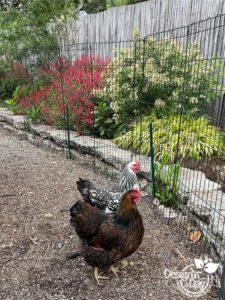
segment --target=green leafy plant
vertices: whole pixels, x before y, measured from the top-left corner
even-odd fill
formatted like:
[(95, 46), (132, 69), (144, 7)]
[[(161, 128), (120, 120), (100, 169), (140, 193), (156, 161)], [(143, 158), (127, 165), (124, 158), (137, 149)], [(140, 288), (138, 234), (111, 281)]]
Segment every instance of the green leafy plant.
[(5, 101), (7, 105), (8, 105), (10, 110), (15, 114), (17, 114), (19, 111), (19, 107), (17, 102), (15, 98), (11, 98), (13, 99), (9, 99)]
[(12, 98), (5, 101), (6, 103), (9, 107), (11, 111), (15, 114), (17, 114), (21, 112), (19, 104), (19, 100), (20, 98), (25, 96), (25, 95), (29, 94), (30, 90), (31, 90), (31, 86), (29, 84), (27, 85), (18, 85), (15, 89), (13, 93)]
[(176, 207), (177, 205), (177, 183), (179, 178), (180, 170), (180, 164), (178, 163), (174, 164), (170, 164), (170, 163), (168, 155), (164, 155), (161, 160), (161, 161), (155, 164), (155, 173), (157, 182), (156, 185), (156, 195), (159, 199), (161, 204), (168, 206)]
[(159, 162), (166, 154), (168, 157), (170, 162), (172, 163), (177, 159), (194, 158), (192, 159), (210, 158), (217, 155), (225, 150), (225, 146), (224, 135), (204, 117), (194, 118), (190, 116), (168, 116), (158, 120), (153, 114), (152, 116), (143, 118), (135, 125), (130, 127), (130, 130), (125, 134), (121, 135), (115, 139), (116, 144), (125, 149), (139, 151), (143, 154), (148, 155), (150, 150), (149, 135), (149, 125), (150, 119), (153, 123), (153, 141), (154, 145), (155, 159)]
[(28, 84), (24, 85), (18, 85), (13, 93), (13, 98), (17, 100), (17, 102), (20, 98), (25, 96), (29, 94), (33, 88), (31, 85), (32, 84)]
[(223, 61), (214, 59), (209, 63), (203, 56), (198, 48), (195, 44), (188, 45), (178, 44), (175, 39), (167, 38), (158, 40), (150, 38), (144, 42), (137, 39), (133, 43), (131, 49), (114, 49), (114, 58), (107, 68), (106, 81), (106, 88), (101, 92), (105, 93), (110, 105), (114, 112), (114, 118), (120, 132), (127, 128), (132, 121), (133, 116), (148, 115), (154, 112), (158, 117), (162, 117), (166, 115), (174, 114), (179, 111), (196, 116), (201, 115), (206, 105), (217, 100), (220, 91), (222, 87), (223, 69)]
[(31, 123), (29, 118), (27, 117), (26, 117), (23, 123), (23, 130), (28, 131), (29, 131), (31, 127)]
[(30, 81), (30, 76), (26, 68), (22, 64), (14, 62), (13, 63), (5, 61), (0, 59), (0, 95), (3, 99), (12, 98), (14, 93), (18, 86), (23, 86), (27, 85)]
[(6, 76), (5, 78), (0, 81), (0, 94), (3, 99), (11, 98), (13, 94), (14, 91), (19, 83), (20, 83), (18, 79), (11, 76)]
[(27, 108), (25, 111), (27, 116), (27, 119), (31, 121), (36, 124), (40, 120), (41, 116), (41, 105), (32, 105), (31, 108)]
[(168, 187), (160, 183), (157, 190), (156, 195), (159, 200), (161, 205), (163, 205), (171, 207), (176, 208), (178, 203), (176, 194), (172, 189), (168, 189)]
[(114, 137), (116, 125), (115, 126), (115, 122), (113, 118), (113, 112), (111, 108), (107, 102), (101, 99), (96, 101), (98, 102), (97, 103), (94, 112), (94, 127), (96, 130), (98, 135), (101, 137), (109, 138), (109, 139)]
[[(67, 20), (76, 17), (76, 7), (78, 3), (74, 3), (74, 1), (68, 0), (57, 0), (53, 1), (49, 0), (41, 0), (39, 1), (16, 1), (17, 5), (15, 6), (15, 1), (1, 1), (0, 14), (0, 42), (1, 40), (0, 56), (7, 57), (9, 59), (27, 58), (31, 53), (36, 55), (36, 60), (44, 62), (44, 56), (54, 55), (57, 56), (59, 40), (60, 35), (64, 37), (68, 34), (68, 25)], [(70, 20), (70, 27), (74, 26)]]

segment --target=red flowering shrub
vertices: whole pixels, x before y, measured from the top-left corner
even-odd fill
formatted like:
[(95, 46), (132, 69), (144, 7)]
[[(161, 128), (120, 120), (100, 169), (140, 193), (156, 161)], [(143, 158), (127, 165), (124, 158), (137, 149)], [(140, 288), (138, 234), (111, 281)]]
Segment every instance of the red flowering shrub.
[(56, 64), (48, 64), (50, 65), (41, 71), (48, 76), (48, 83), (44, 85), (39, 89), (20, 99), (20, 106), (23, 110), (30, 109), (34, 106), (40, 106), (42, 117), (48, 124), (62, 125), (64, 119), (66, 106), (68, 105), (68, 108), (70, 120), (70, 125), (79, 132), (82, 132), (93, 123), (93, 112), (95, 105), (93, 91), (94, 90), (103, 88), (102, 72), (106, 70), (107, 62), (99, 58), (97, 58), (83, 55), (69, 64), (61, 57)]

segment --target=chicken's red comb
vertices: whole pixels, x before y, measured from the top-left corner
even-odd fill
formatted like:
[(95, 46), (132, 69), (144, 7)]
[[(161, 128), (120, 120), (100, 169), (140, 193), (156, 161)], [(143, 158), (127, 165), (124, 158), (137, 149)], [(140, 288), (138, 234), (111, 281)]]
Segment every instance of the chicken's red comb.
[(134, 162), (136, 165), (139, 172), (140, 169), (140, 162), (137, 160), (135, 160)]
[(130, 191), (140, 193), (141, 195), (141, 192), (139, 188), (134, 188)]
[(140, 162), (137, 160), (135, 160), (135, 163), (140, 166)]

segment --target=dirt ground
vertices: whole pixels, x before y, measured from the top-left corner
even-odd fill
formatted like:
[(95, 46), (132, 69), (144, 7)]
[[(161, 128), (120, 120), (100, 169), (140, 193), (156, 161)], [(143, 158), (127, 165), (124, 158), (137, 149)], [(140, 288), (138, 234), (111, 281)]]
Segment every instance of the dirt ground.
[[(16, 299), (20, 300), (47, 299), (57, 300), (72, 299), (82, 300), (87, 299), (95, 300), (116, 299), (120, 300), (155, 299), (161, 300), (174, 299), (190, 299), (177, 289), (177, 281), (165, 278), (164, 273), (165, 269), (176, 270), (181, 270), (192, 262), (192, 254), (179, 237), (174, 233), (173, 229), (155, 215), (147, 199), (142, 199), (139, 205), (140, 211), (143, 217), (145, 228), (144, 240), (138, 251), (128, 258), (129, 265), (120, 272), (118, 279), (112, 274), (107, 275), (111, 278), (104, 281), (102, 286), (97, 286), (93, 274), (93, 269), (85, 263), (81, 257), (70, 261), (66, 261), (66, 255), (78, 249), (78, 239), (73, 229), (69, 224), (69, 209), (80, 196), (76, 189), (76, 180), (80, 177), (87, 178), (99, 186), (106, 186), (113, 184), (111, 180), (98, 175), (83, 167), (76, 160), (67, 160), (57, 154), (40, 149), (10, 133), (0, 128), (0, 227), (1, 231), (0, 240), (0, 299)], [(211, 292), (199, 299), (217, 299)]]

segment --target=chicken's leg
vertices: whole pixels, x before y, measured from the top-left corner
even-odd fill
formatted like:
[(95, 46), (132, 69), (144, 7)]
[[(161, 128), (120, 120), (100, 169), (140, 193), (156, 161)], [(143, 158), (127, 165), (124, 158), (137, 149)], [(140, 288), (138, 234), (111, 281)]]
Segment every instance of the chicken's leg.
[(96, 280), (99, 286), (100, 285), (102, 284), (99, 282), (99, 279), (109, 279), (109, 277), (103, 276), (100, 275), (103, 273), (99, 272), (99, 271), (97, 267), (95, 267), (94, 271), (94, 275)]
[(119, 270), (123, 269), (124, 268), (128, 265), (128, 262), (124, 260), (121, 261), (121, 266), (117, 266), (111, 265), (109, 269), (109, 272), (111, 272), (118, 277)]

